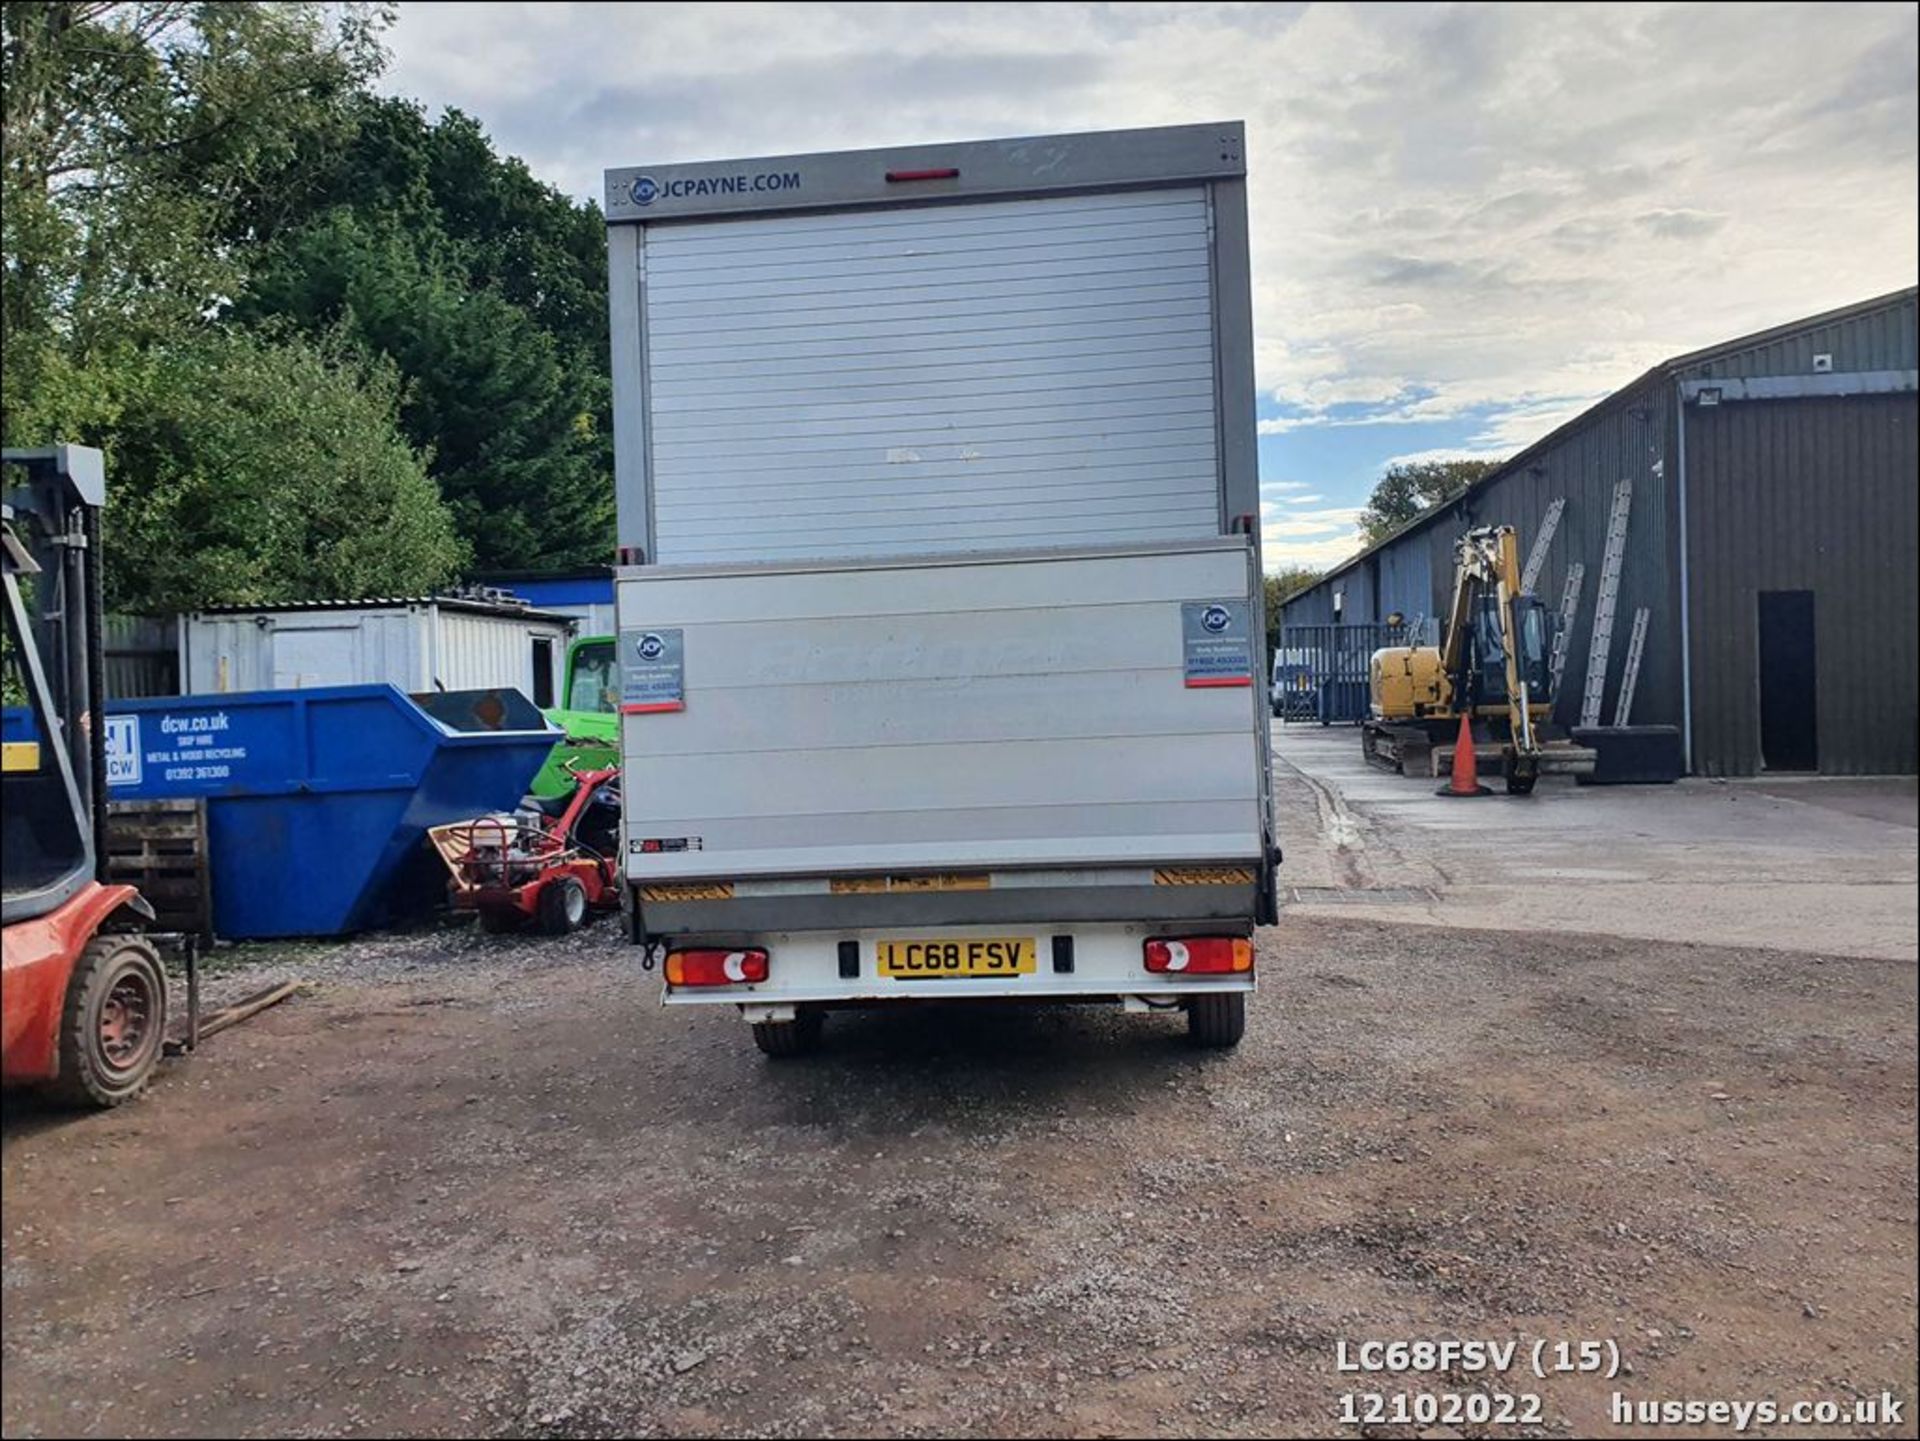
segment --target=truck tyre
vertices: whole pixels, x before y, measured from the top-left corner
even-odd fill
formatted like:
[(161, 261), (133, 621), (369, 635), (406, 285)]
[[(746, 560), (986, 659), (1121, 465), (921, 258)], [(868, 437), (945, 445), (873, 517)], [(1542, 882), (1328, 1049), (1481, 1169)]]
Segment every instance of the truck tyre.
[(793, 1021), (765, 1021), (753, 1023), (752, 1030), (756, 1045), (767, 1057), (788, 1058), (809, 1053), (817, 1047), (824, 1024), (824, 1013), (814, 1009), (800, 1009)]
[(165, 975), (156, 949), (144, 938), (134, 934), (97, 935), (82, 951), (70, 979), (61, 1018), (58, 1053), (58, 1075), (48, 1088), (49, 1096), (63, 1105), (109, 1109), (135, 1097), (144, 1087), (162, 1051), (167, 1016)]
[(569, 875), (558, 878), (542, 888), (536, 905), (539, 928), (543, 934), (555, 936), (567, 935), (577, 930), (584, 924), (587, 913), (587, 899), (585, 889), (577, 877)]
[(1189, 1038), (1196, 1045), (1211, 1048), (1231, 1048), (1242, 1039), (1245, 1026), (1245, 992), (1198, 995), (1191, 998), (1187, 1006)]

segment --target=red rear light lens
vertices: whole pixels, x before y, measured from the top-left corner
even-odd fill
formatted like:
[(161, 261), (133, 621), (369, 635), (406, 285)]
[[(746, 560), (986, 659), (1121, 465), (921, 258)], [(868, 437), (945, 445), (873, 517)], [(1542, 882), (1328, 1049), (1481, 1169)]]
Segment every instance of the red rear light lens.
[(690, 949), (670, 953), (666, 959), (665, 972), (667, 983), (674, 986), (719, 986), (766, 981), (769, 973), (769, 954), (763, 949)]
[(895, 183), (957, 178), (960, 173), (957, 167), (938, 167), (934, 168), (896, 170), (885, 172), (885, 180), (890, 183)]
[(1190, 937), (1186, 938), (1158, 938), (1147, 941), (1144, 947), (1145, 968), (1150, 972), (1173, 974), (1234, 974), (1251, 972), (1253, 968), (1253, 945), (1249, 939), (1232, 937)]

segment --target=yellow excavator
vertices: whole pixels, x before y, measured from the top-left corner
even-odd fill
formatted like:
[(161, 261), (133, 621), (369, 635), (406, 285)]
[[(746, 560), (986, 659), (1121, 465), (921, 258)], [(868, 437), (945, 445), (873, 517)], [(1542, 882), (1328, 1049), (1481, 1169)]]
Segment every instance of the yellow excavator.
[(1429, 761), (1434, 747), (1454, 741), (1462, 714), (1468, 716), (1476, 740), (1498, 745), (1508, 794), (1529, 795), (1540, 773), (1590, 773), (1595, 758), (1592, 750), (1544, 740), (1554, 702), (1550, 653), (1556, 617), (1534, 596), (1523, 591), (1515, 529), (1505, 525), (1472, 529), (1456, 541), (1453, 596), (1441, 647), (1391, 646), (1373, 652), (1370, 662), (1370, 714), (1362, 729), (1367, 761), (1404, 773), (1416, 773)]

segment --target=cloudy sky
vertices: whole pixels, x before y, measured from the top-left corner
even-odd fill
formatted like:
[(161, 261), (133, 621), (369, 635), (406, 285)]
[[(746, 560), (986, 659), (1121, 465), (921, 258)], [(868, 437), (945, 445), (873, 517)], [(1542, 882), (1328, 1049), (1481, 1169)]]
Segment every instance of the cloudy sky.
[(1508, 455), (1663, 357), (1913, 283), (1916, 270), (1917, 9), (1912, 5), (770, 4), (406, 3), (392, 34), (388, 90), (471, 113), (539, 176), (581, 199), (598, 198), (605, 167), (1239, 118), (1247, 122), (1268, 563), (1330, 563), (1355, 549), (1352, 518), (1385, 463), (1406, 455)]

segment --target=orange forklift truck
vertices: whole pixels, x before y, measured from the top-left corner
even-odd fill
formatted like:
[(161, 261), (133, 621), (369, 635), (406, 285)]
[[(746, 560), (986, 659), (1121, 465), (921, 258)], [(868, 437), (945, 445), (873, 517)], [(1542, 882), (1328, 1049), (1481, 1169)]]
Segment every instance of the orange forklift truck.
[(107, 769), (99, 538), (105, 487), (103, 456), (93, 448), (66, 445), (4, 452), (5, 691), (3, 905), (0, 943), (0, 1074), (7, 1085), (33, 1084), (68, 1104), (110, 1108), (140, 1093), (162, 1051), (168, 1012), (167, 975), (152, 941), (133, 929), (155, 914), (133, 886), (107, 883), (105, 838)]

